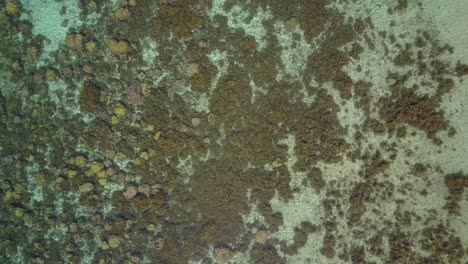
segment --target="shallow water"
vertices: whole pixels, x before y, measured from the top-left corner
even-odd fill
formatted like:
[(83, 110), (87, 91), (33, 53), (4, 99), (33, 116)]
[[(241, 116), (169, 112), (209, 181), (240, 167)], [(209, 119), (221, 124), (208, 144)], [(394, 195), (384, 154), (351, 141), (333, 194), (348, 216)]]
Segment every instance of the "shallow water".
[(468, 86), (468, 1), (404, 0), (382, 1), (360, 0), (264, 0), (252, 1), (202, 0), (26, 1), (0, 0), (0, 253), (0, 263), (428, 263), (466, 263), (468, 259), (468, 123)]

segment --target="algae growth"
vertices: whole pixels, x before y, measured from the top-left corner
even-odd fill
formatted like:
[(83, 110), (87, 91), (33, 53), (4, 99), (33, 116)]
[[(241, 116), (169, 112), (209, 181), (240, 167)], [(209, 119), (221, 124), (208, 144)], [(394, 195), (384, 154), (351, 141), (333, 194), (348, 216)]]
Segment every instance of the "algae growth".
[(106, 1), (0, 0), (0, 223), (0, 263), (456, 263), (468, 262), (468, 202), (467, 198), (468, 178), (468, 127), (466, 78), (468, 74), (467, 20), (458, 16), (468, 5), (463, 1), (393, 1), (283, 0), (236, 1), (218, 0), (126, 0)]

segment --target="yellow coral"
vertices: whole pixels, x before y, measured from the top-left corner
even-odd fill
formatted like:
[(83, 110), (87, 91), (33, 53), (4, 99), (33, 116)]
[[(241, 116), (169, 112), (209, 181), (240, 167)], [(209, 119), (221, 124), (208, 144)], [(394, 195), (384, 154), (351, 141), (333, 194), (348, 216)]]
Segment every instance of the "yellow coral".
[(24, 210), (21, 208), (17, 208), (15, 211), (15, 215), (17, 218), (21, 218), (24, 214)]
[(77, 172), (73, 170), (69, 170), (67, 171), (67, 175), (69, 178), (73, 178), (77, 176)]
[(101, 248), (104, 250), (108, 250), (110, 248), (107, 242), (103, 241), (101, 244)]
[(149, 153), (147, 152), (143, 152), (140, 154), (140, 158), (142, 158), (144, 160), (149, 160)]
[(13, 16), (18, 14), (20, 10), (20, 8), (16, 3), (12, 2), (9, 2), (5, 4), (5, 10), (8, 15)]
[(117, 116), (113, 115), (111, 118), (111, 121), (112, 125), (115, 125), (119, 123), (120, 122)]
[(55, 81), (56, 79), (56, 74), (54, 70), (47, 70), (46, 73), (46, 79), (49, 81)]
[(117, 106), (114, 110), (114, 112), (117, 116), (118, 117), (122, 117), (126, 115), (127, 111), (127, 110), (124, 106), (120, 105), (121, 106)]
[(275, 168), (280, 167), (284, 164), (282, 163), (280, 158), (277, 158), (276, 160), (272, 162), (272, 167)]
[(154, 134), (153, 138), (155, 141), (159, 141), (161, 136), (161, 132), (158, 132)]
[(96, 44), (94, 41), (90, 41), (85, 44), (86, 49), (89, 53), (93, 53), (95, 50), (97, 45)]
[(101, 186), (105, 186), (107, 183), (107, 179), (105, 178), (102, 178), (98, 179), (98, 181)]
[(82, 168), (86, 166), (86, 159), (82, 156), (77, 156), (75, 159), (75, 165)]
[(112, 54), (117, 55), (126, 55), (129, 51), (129, 46), (127, 42), (125, 41), (121, 41), (111, 40), (110, 42), (109, 40), (108, 46)]
[(134, 165), (138, 166), (142, 164), (142, 159), (138, 158), (137, 158), (133, 161)]
[(98, 162), (92, 162), (90, 166), (90, 171), (94, 174), (98, 173), (99, 172), (104, 168), (103, 164), (102, 164)]
[(100, 171), (96, 173), (98, 174), (96, 174), (98, 178), (106, 178), (107, 176), (106, 172), (103, 170)]
[(154, 131), (154, 126), (153, 125), (149, 125), (142, 130), (146, 131), (150, 131), (148, 132)]
[(3, 13), (0, 13), (0, 22), (2, 23), (6, 23), (8, 21), (8, 17)]
[(113, 15), (113, 18), (117, 20), (124, 21), (129, 19), (130, 17), (130, 13), (128, 9), (126, 8), (118, 8)]

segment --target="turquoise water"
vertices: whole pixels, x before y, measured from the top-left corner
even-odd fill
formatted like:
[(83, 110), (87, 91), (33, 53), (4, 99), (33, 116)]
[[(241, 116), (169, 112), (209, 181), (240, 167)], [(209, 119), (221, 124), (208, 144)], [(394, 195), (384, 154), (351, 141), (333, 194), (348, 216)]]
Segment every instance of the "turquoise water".
[(460, 0), (440, 1), (433, 0), (355, 1), (325, 0), (238, 0), (122, 0), (106, 1), (0, 0), (0, 263), (398, 263), (464, 263), (468, 261), (468, 166), (468, 126), (466, 77), (468, 73), (468, 2)]

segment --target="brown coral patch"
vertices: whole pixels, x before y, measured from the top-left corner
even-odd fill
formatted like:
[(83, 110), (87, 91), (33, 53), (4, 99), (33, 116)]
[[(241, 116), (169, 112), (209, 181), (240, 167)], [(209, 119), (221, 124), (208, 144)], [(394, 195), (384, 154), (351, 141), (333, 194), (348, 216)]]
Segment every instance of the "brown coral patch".
[(89, 112), (96, 108), (98, 105), (100, 101), (100, 91), (96, 86), (91, 83), (87, 82), (86, 84), (85, 82), (83, 89), (81, 90), (79, 103), (80, 107), (80, 110), (84, 112)]
[(459, 173), (449, 174), (445, 176), (445, 183), (449, 190), (449, 195), (445, 207), (450, 213), (455, 214), (459, 214), (460, 207), (459, 204), (462, 198), (465, 188), (468, 188), (468, 176), (463, 174), (460, 171)]
[(262, 1), (255, 1), (264, 8), (269, 8), (276, 17), (284, 21), (288, 21), (291, 19), (295, 19), (304, 29), (307, 37), (309, 41), (320, 34), (325, 28), (326, 23), (336, 15), (331, 9), (327, 8), (330, 0), (300, 0), (293, 3), (292, 5), (290, 1), (280, 0), (260, 0)]
[(286, 260), (282, 258), (278, 255), (277, 251), (274, 246), (270, 245), (258, 245), (258, 244), (254, 246), (250, 252), (250, 258), (253, 264), (282, 264), (286, 263)]
[(323, 245), (320, 251), (320, 253), (324, 256), (328, 258), (332, 258), (335, 256), (336, 252), (335, 250), (336, 242), (335, 236), (329, 232), (328, 232), (324, 235), (323, 240)]
[(337, 115), (338, 107), (331, 96), (324, 91), (317, 93), (316, 101), (309, 109), (303, 109), (302, 116), (300, 123), (295, 124), (295, 129), (297, 129), (297, 153), (301, 158), (298, 162), (297, 167), (303, 170), (307, 170), (309, 166), (318, 161), (322, 161), (332, 163), (340, 161), (344, 152), (349, 148), (349, 144), (344, 139), (345, 131), (338, 119)]
[(168, 25), (169, 29), (178, 37), (184, 39), (188, 39), (191, 37), (194, 30), (201, 28), (204, 23), (204, 19), (201, 15), (197, 13), (193, 7), (200, 3), (204, 1), (193, 1), (192, 3), (188, 3), (180, 1), (176, 1), (173, 3), (169, 3), (161, 5), (161, 9), (162, 25)]
[(426, 227), (422, 232), (424, 239), (420, 241), (422, 244), (422, 248), (430, 253), (430, 257), (426, 257), (426, 263), (445, 263), (443, 262), (456, 263), (465, 255), (463, 246), (462, 242), (459, 237), (449, 233), (450, 231), (448, 228), (441, 224), (435, 227)]
[(414, 252), (414, 248), (413, 244), (409, 235), (401, 231), (397, 231), (390, 235), (389, 239), (390, 249), (390, 261), (393, 263), (419, 263), (419, 259), (418, 254)]
[(438, 132), (448, 128), (448, 123), (445, 119), (442, 112), (436, 109), (437, 108), (437, 104), (427, 96), (419, 96), (413, 91), (405, 89), (383, 100), (383, 105), (380, 110), (380, 114), (384, 119), (393, 131), (398, 124), (408, 124), (426, 132), (428, 137), (433, 137)]
[(191, 76), (192, 86), (193, 89), (198, 92), (205, 92), (210, 88), (211, 82), (211, 76), (215, 70), (210, 71), (206, 68), (204, 66), (200, 66), (197, 72)]

